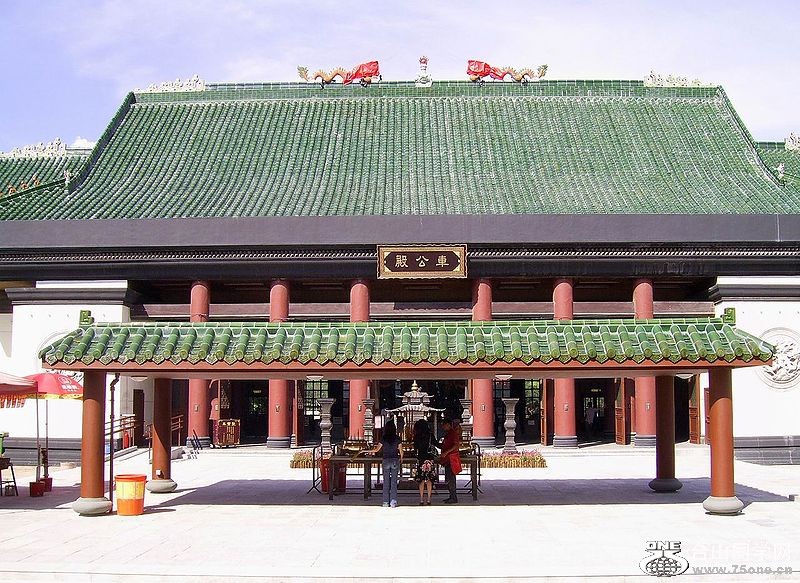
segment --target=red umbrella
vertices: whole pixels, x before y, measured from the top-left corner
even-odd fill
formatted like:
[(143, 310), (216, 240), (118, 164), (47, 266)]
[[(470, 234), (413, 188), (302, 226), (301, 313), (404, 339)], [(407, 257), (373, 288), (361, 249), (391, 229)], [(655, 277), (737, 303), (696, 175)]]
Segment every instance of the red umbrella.
[(0, 372), (0, 408), (7, 407), (21, 407), (28, 394), (35, 390), (36, 382), (31, 380)]
[[(34, 381), (0, 372), (0, 408), (15, 408), (22, 407), (26, 398), (26, 394), (30, 392), (37, 385)], [(4, 433), (0, 435), (0, 456), (5, 452), (2, 446), (2, 440), (8, 434)]]
[(24, 378), (36, 383), (37, 387), (36, 392), (37, 396), (33, 398), (48, 399), (80, 399), (83, 395), (83, 386), (73, 378), (66, 375), (55, 373), (40, 373), (38, 374), (28, 375)]
[[(41, 462), (44, 461), (44, 475), (48, 478), (48, 464), (46, 453), (42, 461), (39, 432), (39, 410), (38, 403), (39, 399), (49, 400), (54, 399), (81, 399), (83, 394), (83, 386), (71, 377), (56, 373), (39, 373), (22, 378), (0, 373), (0, 407), (21, 407), (26, 399), (33, 398), (37, 400), (36, 407), (36, 428), (37, 450), (37, 481), (39, 480)], [(48, 435), (49, 407), (46, 406), (45, 431), (45, 452), (47, 452), (49, 444)]]
[[(49, 411), (48, 400), (55, 399), (81, 399), (83, 395), (83, 386), (73, 378), (66, 375), (55, 373), (39, 373), (31, 375), (27, 375), (23, 378), (37, 383), (35, 393), (27, 395), (37, 399), (37, 451), (39, 447), (39, 432), (38, 399), (45, 399), (46, 404), (45, 425), (45, 453), (41, 462), (44, 467), (44, 478), (48, 477), (49, 462), (48, 458), (49, 444)], [(39, 478), (39, 468), (37, 464), (37, 481)]]

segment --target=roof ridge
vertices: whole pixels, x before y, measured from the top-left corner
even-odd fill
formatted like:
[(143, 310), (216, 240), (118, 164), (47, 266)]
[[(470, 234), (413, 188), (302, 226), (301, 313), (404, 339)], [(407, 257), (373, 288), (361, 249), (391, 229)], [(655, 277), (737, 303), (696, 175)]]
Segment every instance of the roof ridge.
[(122, 123), (128, 112), (132, 104), (136, 102), (136, 98), (133, 92), (129, 92), (93, 148), (85, 163), (75, 176), (68, 186), (68, 194), (72, 193), (79, 187), (89, 175), (116, 131)]
[(37, 186), (28, 188), (27, 189), (3, 196), (0, 196), (0, 206), (4, 206), (4, 203), (12, 201), (26, 196), (40, 193), (51, 188), (64, 186), (65, 182), (65, 178), (61, 178), (45, 183), (43, 183)]
[(768, 166), (761, 156), (758, 150), (756, 141), (746, 126), (736, 110), (727, 94), (721, 85), (719, 91), (723, 99), (722, 100), (729, 112), (733, 117), (736, 128), (745, 139), (750, 151), (755, 156), (756, 164), (775, 186), (782, 189), (784, 185), (779, 179), (776, 172)]
[(599, 80), (543, 80), (524, 84), (505, 82), (488, 82), (482, 85), (465, 80), (435, 81), (431, 87), (421, 88), (416, 86), (413, 81), (385, 81), (368, 86), (333, 84), (323, 87), (315, 83), (293, 82), (237, 83), (208, 83), (204, 91), (147, 93), (136, 93), (136, 100), (141, 103), (198, 102), (246, 99), (251, 96), (283, 98), (304, 98), (328, 96), (334, 98), (350, 97), (357, 98), (373, 97), (464, 96), (470, 97), (508, 95), (537, 97), (549, 95), (564, 96), (579, 96), (682, 97), (715, 97), (718, 86), (650, 86), (639, 80)]

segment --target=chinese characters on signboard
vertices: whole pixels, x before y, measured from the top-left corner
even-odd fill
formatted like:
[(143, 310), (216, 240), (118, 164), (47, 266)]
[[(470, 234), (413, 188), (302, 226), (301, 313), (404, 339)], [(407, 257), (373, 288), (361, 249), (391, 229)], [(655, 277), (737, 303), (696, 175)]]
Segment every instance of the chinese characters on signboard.
[(456, 246), (378, 246), (378, 278), (466, 278), (466, 246), (461, 244)]

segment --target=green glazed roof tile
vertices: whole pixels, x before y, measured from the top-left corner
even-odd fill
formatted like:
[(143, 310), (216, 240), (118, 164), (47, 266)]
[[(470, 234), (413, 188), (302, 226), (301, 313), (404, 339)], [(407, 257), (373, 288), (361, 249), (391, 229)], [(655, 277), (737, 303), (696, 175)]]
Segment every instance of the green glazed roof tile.
[(239, 362), (336, 364), (391, 363), (503, 363), (598, 362), (637, 363), (687, 360), (708, 363), (719, 361), (767, 362), (772, 356), (775, 347), (718, 319), (699, 319), (534, 321), (459, 322), (281, 323), (188, 323), (140, 322), (121, 324), (96, 324), (78, 329), (42, 350), (40, 356), (46, 365), (72, 365), (77, 362), (90, 365), (97, 361), (106, 366), (130, 363), (224, 363), (231, 365)]
[(529, 84), (438, 82), (426, 90), (409, 83), (380, 83), (367, 88), (300, 84), (212, 85), (205, 92), (128, 95), (69, 191), (42, 190), (0, 201), (0, 219), (83, 219), (369, 215), (652, 213), (800, 213), (800, 191), (783, 187), (760, 156), (723, 90), (719, 87), (651, 88), (634, 81), (545, 81)]
[(775, 172), (779, 164), (784, 164), (784, 179), (786, 187), (795, 192), (800, 192), (800, 150), (786, 150), (785, 142), (757, 142), (757, 148), (758, 152), (767, 167)]
[[(31, 194), (37, 187), (34, 186), (34, 178), (39, 182), (38, 188), (56, 184), (60, 186), (59, 192), (63, 195), (64, 179), (64, 171), (68, 169), (73, 176), (78, 173), (88, 158), (88, 154), (83, 151), (68, 151), (66, 155), (54, 156), (22, 157), (14, 158), (4, 156), (0, 158), (0, 201), (8, 196), (9, 186), (13, 186), (17, 191), (17, 195), (25, 193)], [(21, 190), (20, 186), (23, 182), (28, 186), (28, 190)]]

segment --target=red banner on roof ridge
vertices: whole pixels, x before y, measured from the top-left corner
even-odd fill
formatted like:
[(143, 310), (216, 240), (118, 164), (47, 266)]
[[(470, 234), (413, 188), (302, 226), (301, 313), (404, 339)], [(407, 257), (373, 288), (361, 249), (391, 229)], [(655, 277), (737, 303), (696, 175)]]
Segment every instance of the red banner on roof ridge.
[(474, 60), (468, 60), (467, 65), (467, 74), (472, 76), (481, 77), (481, 78), (491, 74), (492, 67), (488, 64), (482, 61)]
[(355, 67), (350, 71), (348, 72), (343, 81), (343, 84), (348, 84), (358, 79), (376, 77), (379, 75), (379, 63), (376, 59), (376, 61), (365, 62)]

